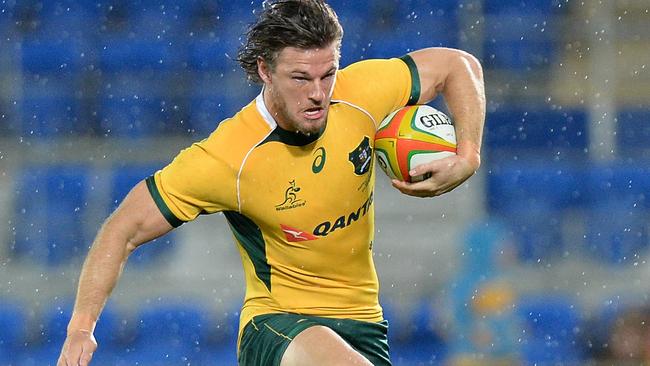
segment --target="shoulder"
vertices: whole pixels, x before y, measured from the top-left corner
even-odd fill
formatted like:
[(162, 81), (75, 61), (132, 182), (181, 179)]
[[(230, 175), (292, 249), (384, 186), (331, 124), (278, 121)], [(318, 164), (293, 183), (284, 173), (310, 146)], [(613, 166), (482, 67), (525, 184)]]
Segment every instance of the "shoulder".
[(257, 110), (254, 100), (232, 117), (221, 122), (215, 131), (210, 134), (207, 138), (192, 145), (203, 150), (207, 154), (219, 160), (225, 161), (233, 165), (238, 165), (252, 149), (265, 139), (273, 129), (261, 116)]
[(406, 62), (398, 58), (389, 59), (374, 59), (361, 61), (350, 65), (338, 72), (332, 98), (334, 100), (347, 103), (368, 112), (376, 123), (391, 112), (402, 106), (406, 105), (412, 92), (412, 74)]
[(389, 59), (372, 59), (356, 62), (338, 71), (334, 93), (344, 94), (356, 88), (374, 84), (378, 78), (385, 78), (388, 76), (396, 76), (391, 74), (401, 70), (408, 73), (408, 67), (402, 59), (398, 58), (393, 58)]

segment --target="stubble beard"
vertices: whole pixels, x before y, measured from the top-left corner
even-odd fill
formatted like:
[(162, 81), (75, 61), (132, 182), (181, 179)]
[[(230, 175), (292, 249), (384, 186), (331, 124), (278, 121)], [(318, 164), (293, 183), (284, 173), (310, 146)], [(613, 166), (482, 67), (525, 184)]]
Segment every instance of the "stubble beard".
[(276, 121), (280, 120), (287, 125), (287, 130), (291, 132), (297, 132), (308, 136), (312, 134), (319, 133), (324, 129), (328, 114), (328, 108), (325, 109), (322, 119), (314, 121), (303, 121), (297, 120), (290, 115), (286, 102), (279, 95), (272, 93), (273, 97), (275, 113), (274, 117)]

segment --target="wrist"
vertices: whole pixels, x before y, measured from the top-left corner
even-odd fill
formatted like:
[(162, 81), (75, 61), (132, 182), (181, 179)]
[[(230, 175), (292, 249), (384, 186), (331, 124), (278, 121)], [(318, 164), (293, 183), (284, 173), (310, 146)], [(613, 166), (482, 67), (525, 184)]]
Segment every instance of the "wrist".
[(480, 146), (472, 141), (468, 140), (462, 140), (457, 143), (457, 155), (467, 160), (474, 171), (478, 170), (481, 162), (480, 153)]
[(85, 314), (73, 313), (72, 317), (68, 325), (67, 330), (67, 334), (69, 334), (78, 331), (93, 333), (95, 328), (96, 322), (96, 317), (92, 316), (93, 315)]

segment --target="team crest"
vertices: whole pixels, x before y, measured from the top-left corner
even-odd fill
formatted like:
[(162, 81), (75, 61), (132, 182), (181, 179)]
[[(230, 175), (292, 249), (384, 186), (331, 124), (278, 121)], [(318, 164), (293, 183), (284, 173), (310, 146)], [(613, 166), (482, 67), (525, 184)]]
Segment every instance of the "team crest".
[(370, 145), (370, 140), (368, 136), (365, 136), (359, 146), (349, 153), (349, 161), (353, 164), (355, 169), (354, 171), (356, 175), (362, 175), (368, 172), (370, 169), (372, 161), (372, 148)]
[(275, 206), (276, 210), (279, 211), (305, 206), (306, 202), (298, 197), (298, 192), (300, 192), (300, 187), (296, 186), (295, 179), (289, 182), (289, 186), (285, 192), (285, 197), (283, 202)]

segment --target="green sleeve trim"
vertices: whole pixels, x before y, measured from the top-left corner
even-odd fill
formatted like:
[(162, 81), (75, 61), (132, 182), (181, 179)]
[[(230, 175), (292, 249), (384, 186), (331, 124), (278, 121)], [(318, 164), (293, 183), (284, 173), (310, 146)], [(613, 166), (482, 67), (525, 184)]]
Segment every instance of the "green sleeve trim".
[(155, 203), (165, 218), (169, 223), (172, 227), (176, 228), (184, 223), (184, 221), (176, 217), (169, 208), (164, 201), (160, 193), (156, 184), (153, 176), (149, 176), (146, 180), (146, 184), (149, 191)]
[(411, 76), (412, 85), (409, 99), (406, 105), (416, 105), (420, 98), (421, 88), (419, 74), (415, 63), (411, 56), (407, 54), (399, 58), (405, 62), (409, 69)]

